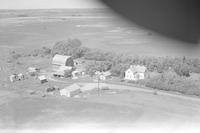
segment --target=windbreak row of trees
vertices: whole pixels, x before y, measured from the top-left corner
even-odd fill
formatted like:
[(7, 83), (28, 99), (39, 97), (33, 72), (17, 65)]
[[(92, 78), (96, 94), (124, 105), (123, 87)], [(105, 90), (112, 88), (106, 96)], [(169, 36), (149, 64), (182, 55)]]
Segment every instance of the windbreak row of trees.
[(30, 54), (24, 55), (14, 52), (10, 55), (13, 57), (11, 58), (15, 60), (20, 57), (27, 56), (42, 56), (40, 57), (49, 56), (54, 56), (55, 54), (68, 55), (72, 56), (74, 59), (79, 58), (85, 58), (83, 59), (94, 61), (89, 63), (87, 67), (87, 71), (92, 75), (93, 72), (98, 70), (99, 71), (104, 71), (111, 70), (113, 76), (123, 76), (123, 72), (127, 69), (128, 69), (130, 65), (142, 65), (146, 66), (148, 71), (150, 72), (154, 72), (163, 73), (170, 70), (174, 71), (177, 75), (186, 77), (190, 77), (190, 73), (200, 73), (200, 59), (198, 58), (175, 57), (161, 57), (139, 56), (132, 56), (124, 54), (119, 54), (112, 52), (105, 51), (97, 49), (92, 49), (82, 46), (81, 40), (77, 39), (70, 39), (62, 41), (56, 42), (52, 49), (45, 47), (40, 48), (42, 49), (37, 49), (33, 50)]
[(59, 54), (67, 55), (71, 55), (74, 59), (83, 57), (84, 58), (88, 60), (93, 60), (97, 61), (106, 62), (108, 63), (102, 63), (100, 68), (98, 64), (90, 64), (90, 68), (92, 69), (93, 68), (99, 70), (106, 70), (101, 68), (107, 67), (112, 71), (113, 75), (118, 76), (122, 75), (122, 74), (126, 68), (127, 69), (131, 64), (135, 64), (144, 65), (147, 67), (148, 71), (152, 72), (157, 71), (155, 72), (161, 73), (165, 72), (169, 70), (173, 70), (180, 76), (184, 76), (189, 77), (192, 72), (196, 73), (200, 73), (200, 59), (196, 58), (176, 57), (177, 58), (169, 57), (162, 57), (132, 56), (124, 54), (118, 54), (111, 52), (104, 51), (96, 49), (90, 49), (86, 47), (83, 47), (81, 41), (77, 39), (67, 39), (69, 40), (57, 42), (54, 46), (52, 50), (52, 55)]

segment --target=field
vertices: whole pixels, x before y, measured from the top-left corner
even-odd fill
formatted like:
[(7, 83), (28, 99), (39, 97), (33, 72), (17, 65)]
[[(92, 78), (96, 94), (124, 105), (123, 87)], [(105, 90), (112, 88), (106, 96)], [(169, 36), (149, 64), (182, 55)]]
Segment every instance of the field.
[(198, 47), (194, 45), (186, 46), (185, 43), (162, 37), (154, 32), (149, 31), (129, 22), (115, 14), (109, 13), (112, 11), (106, 10), (40, 10), (27, 10), (17, 11), (13, 10), (9, 11), (4, 11), (4, 10), (0, 12), (1, 21), (0, 24), (0, 43), (1, 47), (14, 47), (30, 49), (34, 47), (41, 46), (47, 46), (51, 47), (58, 41), (65, 40), (71, 37), (79, 38), (83, 43), (83, 45), (93, 48), (98, 48), (117, 52), (121, 52), (134, 55), (168, 56), (198, 56)]
[(11, 10), (1, 10), (0, 13), (0, 73), (0, 129), (4, 130), (41, 129), (48, 129), (67, 128), (73, 126), (84, 126), (89, 128), (97, 126), (97, 127), (110, 128), (115, 131), (120, 127), (128, 127), (134, 128), (144, 126), (167, 127), (168, 129), (181, 130), (188, 126), (188, 128), (199, 126), (200, 116), (200, 100), (197, 98), (164, 93), (160, 91), (155, 92), (154, 90), (145, 90), (136, 87), (120, 85), (110, 85), (114, 92), (102, 91), (100, 97), (96, 91), (83, 98), (70, 98), (49, 96), (44, 98), (40, 95), (30, 95), (30, 91), (43, 90), (50, 84), (58, 86), (62, 88), (70, 84), (70, 82), (61, 82), (51, 81), (47, 84), (41, 85), (38, 81), (33, 78), (18, 82), (10, 83), (8, 79), (9, 75), (15, 73), (26, 72), (27, 67), (37, 65), (43, 69), (47, 67), (51, 64), (51, 57), (47, 58), (35, 57), (24, 57), (11, 63), (8, 61), (11, 51), (18, 51), (21, 53), (28, 53), (33, 50), (45, 46), (50, 48), (58, 41), (65, 40), (69, 38), (76, 38), (80, 39), (84, 46), (91, 48), (95, 48), (133, 55), (160, 56), (198, 56), (196, 47), (188, 47), (181, 42), (162, 37), (154, 32), (146, 30), (119, 17), (107, 11), (97, 10), (61, 10), (21, 10), (17, 11)]

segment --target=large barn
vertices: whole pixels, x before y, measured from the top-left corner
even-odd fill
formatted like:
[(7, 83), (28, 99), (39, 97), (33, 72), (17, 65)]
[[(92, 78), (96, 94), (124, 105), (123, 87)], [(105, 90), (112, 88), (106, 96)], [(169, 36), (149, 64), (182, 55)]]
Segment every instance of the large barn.
[(53, 58), (52, 63), (53, 65), (64, 66), (74, 66), (74, 64), (73, 60), (71, 56), (67, 56), (56, 54)]

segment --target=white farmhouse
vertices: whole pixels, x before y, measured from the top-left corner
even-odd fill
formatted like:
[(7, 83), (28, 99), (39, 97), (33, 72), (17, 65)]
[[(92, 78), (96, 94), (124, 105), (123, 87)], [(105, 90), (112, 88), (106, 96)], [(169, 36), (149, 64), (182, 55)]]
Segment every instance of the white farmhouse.
[(146, 67), (145, 66), (135, 65), (131, 65), (130, 68), (125, 71), (124, 76), (125, 80), (135, 80), (133, 81), (144, 79), (145, 77)]

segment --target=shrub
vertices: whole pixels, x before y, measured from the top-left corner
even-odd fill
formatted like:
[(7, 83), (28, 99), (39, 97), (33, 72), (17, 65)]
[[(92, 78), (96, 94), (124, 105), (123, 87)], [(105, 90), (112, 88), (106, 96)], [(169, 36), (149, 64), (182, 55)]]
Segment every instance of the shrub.
[(30, 55), (34, 56), (38, 56), (43, 57), (51, 54), (51, 49), (46, 47), (42, 47), (41, 49), (36, 49), (32, 51)]
[(178, 64), (174, 69), (175, 72), (180, 76), (184, 76), (189, 77), (190, 76), (190, 72), (189, 67), (187, 64)]
[(82, 56), (86, 56), (84, 55), (90, 51), (90, 49), (89, 48), (83, 47), (79, 47), (75, 49), (73, 49), (72, 56), (74, 59), (84, 57)]
[(200, 96), (200, 87), (198, 83), (197, 85), (197, 82), (192, 80), (188, 78), (182, 77), (178, 75), (174, 72), (166, 72), (162, 74), (161, 74), (158, 76), (156, 76), (147, 80), (146, 85), (148, 87), (150, 87), (156, 89), (168, 91), (173, 91), (185, 94), (191, 95), (195, 95)]
[(110, 63), (106, 61), (93, 61), (95, 62), (91, 62), (87, 64), (85, 65), (87, 66), (85, 66), (87, 74), (90, 74), (88, 75), (93, 76), (96, 71), (102, 71), (100, 72), (105, 71), (106, 71), (110, 70), (111, 66), (111, 63)]

